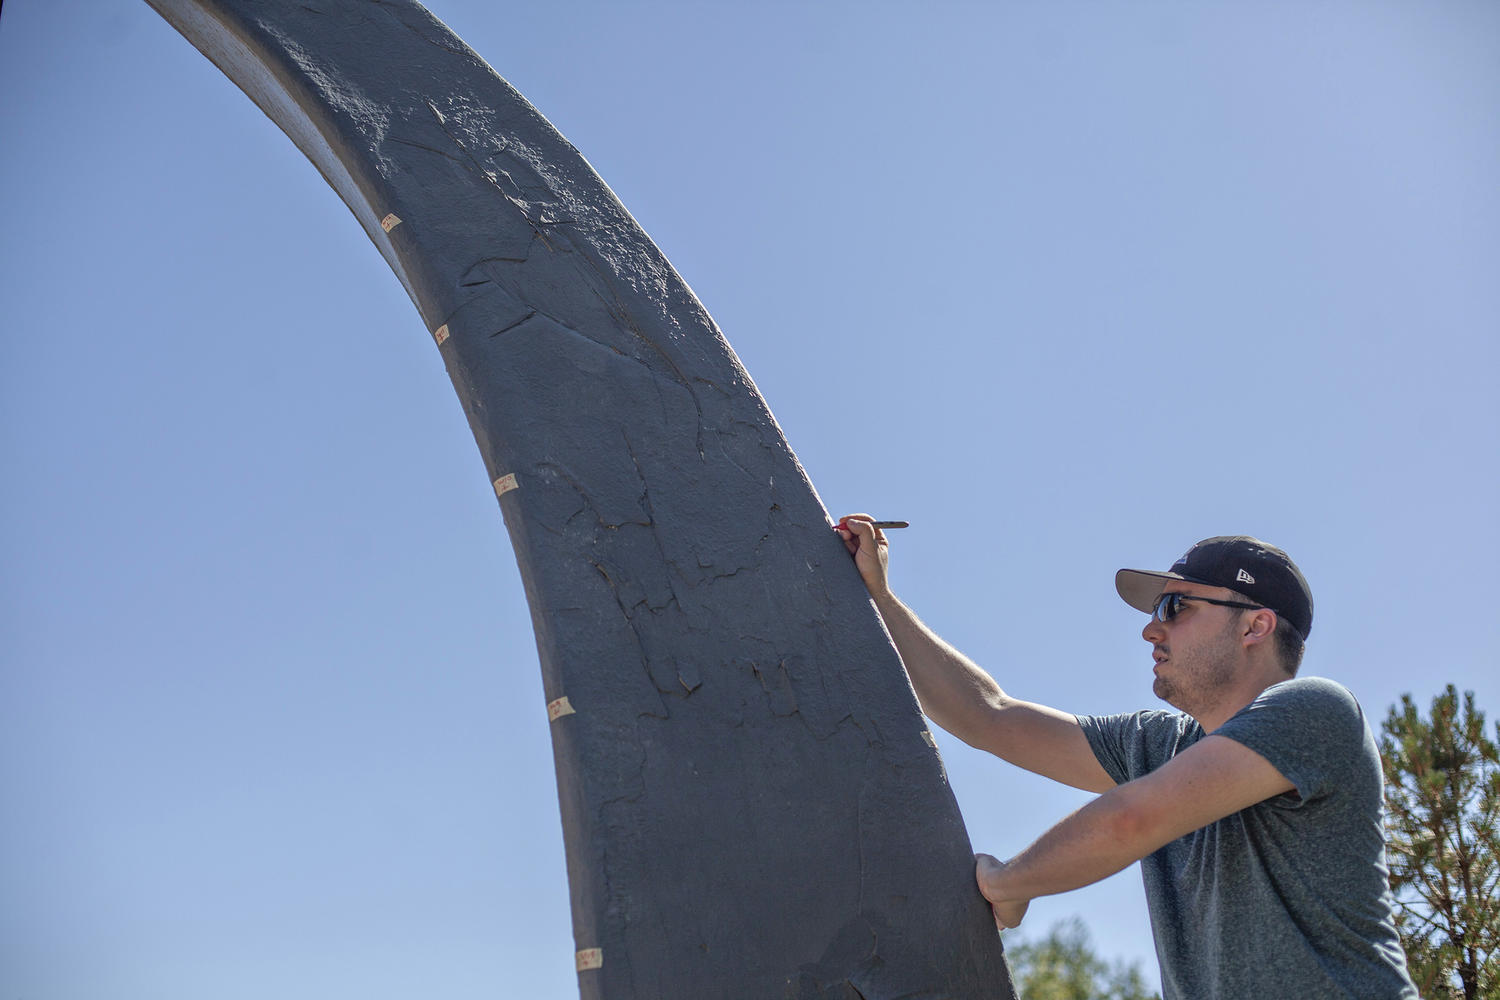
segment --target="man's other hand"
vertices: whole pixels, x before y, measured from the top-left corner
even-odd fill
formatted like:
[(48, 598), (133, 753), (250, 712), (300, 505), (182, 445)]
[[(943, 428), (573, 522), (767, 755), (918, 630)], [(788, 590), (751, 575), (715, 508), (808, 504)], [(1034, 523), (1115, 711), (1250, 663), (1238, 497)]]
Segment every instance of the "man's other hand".
[(988, 854), (975, 854), (976, 868), (976, 881), (982, 894), (989, 903), (997, 926), (1002, 929), (1016, 928), (1021, 923), (1029, 906), (1030, 899), (1007, 899), (1004, 881), (1005, 863)]

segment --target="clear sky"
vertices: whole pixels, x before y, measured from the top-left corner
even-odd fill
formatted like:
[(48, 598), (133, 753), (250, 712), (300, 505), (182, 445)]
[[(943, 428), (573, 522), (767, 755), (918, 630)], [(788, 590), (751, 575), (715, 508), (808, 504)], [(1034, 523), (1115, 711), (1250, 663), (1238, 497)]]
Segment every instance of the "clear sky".
[[(1451, 681), (1499, 716), (1500, 7), (1490, 2), (518, 3), (434, 0), (431, 7), (578, 146), (692, 285), (748, 367), (829, 508), (911, 520), (894, 547), (896, 590), (1014, 694), (1081, 713), (1152, 706), (1143, 620), (1111, 588), (1117, 567), (1163, 568), (1199, 537), (1250, 532), (1289, 549), (1313, 585), (1318, 609), (1305, 669), (1353, 688), (1373, 724), (1408, 690), (1423, 704)], [(41, 1000), (569, 997), (577, 995), (552, 758), (529, 616), (497, 505), (436, 349), (395, 278), (316, 170), (239, 91), (142, 2), (7, 0), (0, 21), (0, 506), (0, 802), (0, 996)], [(975, 847), (1008, 856), (1085, 799), (938, 737)], [(1029, 932), (1081, 914), (1104, 954), (1155, 964), (1135, 870), (1092, 888), (1034, 904)]]

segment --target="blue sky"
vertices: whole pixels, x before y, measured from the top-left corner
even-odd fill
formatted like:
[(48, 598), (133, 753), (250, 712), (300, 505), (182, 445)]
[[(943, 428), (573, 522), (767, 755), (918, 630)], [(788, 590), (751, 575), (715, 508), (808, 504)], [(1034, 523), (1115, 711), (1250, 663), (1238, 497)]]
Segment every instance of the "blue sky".
[[(896, 590), (1015, 694), (1081, 713), (1151, 706), (1149, 650), (1110, 581), (1118, 566), (1163, 567), (1201, 536), (1249, 532), (1288, 548), (1313, 585), (1318, 613), (1304, 670), (1350, 686), (1374, 722), (1407, 690), (1424, 703), (1451, 681), (1500, 714), (1497, 456), (1500, 434), (1500, 9), (1489, 3), (526, 4), (433, 0), (432, 8), (577, 144), (697, 292), (753, 376), (828, 507), (912, 520), (894, 548)], [(0, 19), (0, 406), (0, 635), (0, 780), (8, 819), (0, 878), (0, 993), (46, 999), (575, 996), (560, 825), (539, 672), (523, 593), (492, 491), (437, 353), (403, 291), (343, 205), (281, 132), (143, 2), (9, 0)], [(938, 738), (975, 847), (1007, 856), (1085, 798)], [(1029, 933), (1082, 914), (1104, 953), (1156, 967), (1134, 870), (1032, 907)]]

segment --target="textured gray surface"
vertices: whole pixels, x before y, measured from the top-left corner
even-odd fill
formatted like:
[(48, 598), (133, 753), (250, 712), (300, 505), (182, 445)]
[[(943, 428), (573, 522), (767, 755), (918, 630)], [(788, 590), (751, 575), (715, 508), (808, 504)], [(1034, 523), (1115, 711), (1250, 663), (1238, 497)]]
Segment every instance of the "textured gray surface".
[(293, 3), (149, 1), (288, 133), (338, 191), (409, 292), (442, 355), (496, 489), (529, 599), (548, 699), (568, 698), (552, 729), (578, 950), (599, 949), (603, 964), (578, 973), (583, 997), (992, 997), (1012, 994), (997, 935), (972, 882), (972, 856), (960, 816), (904, 674), (813, 489), (743, 368), (690, 290), (574, 148), (453, 34), (417, 3), (338, 0)]

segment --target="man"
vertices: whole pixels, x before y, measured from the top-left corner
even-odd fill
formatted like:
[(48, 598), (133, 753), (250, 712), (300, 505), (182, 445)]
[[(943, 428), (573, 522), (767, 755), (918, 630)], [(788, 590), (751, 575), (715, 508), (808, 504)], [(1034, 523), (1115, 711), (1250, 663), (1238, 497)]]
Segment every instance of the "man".
[(839, 530), (905, 663), (925, 713), (951, 733), (1018, 766), (1100, 795), (1008, 862), (977, 854), (976, 879), (1001, 928), (1017, 927), (1032, 898), (1079, 888), (1141, 861), (1166, 1000), (1346, 998), (1416, 1000), (1395, 926), (1384, 858), (1381, 767), (1374, 739), (1352, 694), (1331, 680), (1295, 677), (1312, 621), (1312, 598), (1304, 577), (1283, 551), (1247, 536), (1217, 537), (1198, 543), (1167, 572), (1120, 570), (1115, 586), (1126, 603), (1151, 615), (1141, 635), (1154, 650), (1154, 693), (1177, 710), (1082, 718), (1009, 697), (988, 674), (940, 639), (889, 590), (887, 539), (863, 514), (841, 520)]

